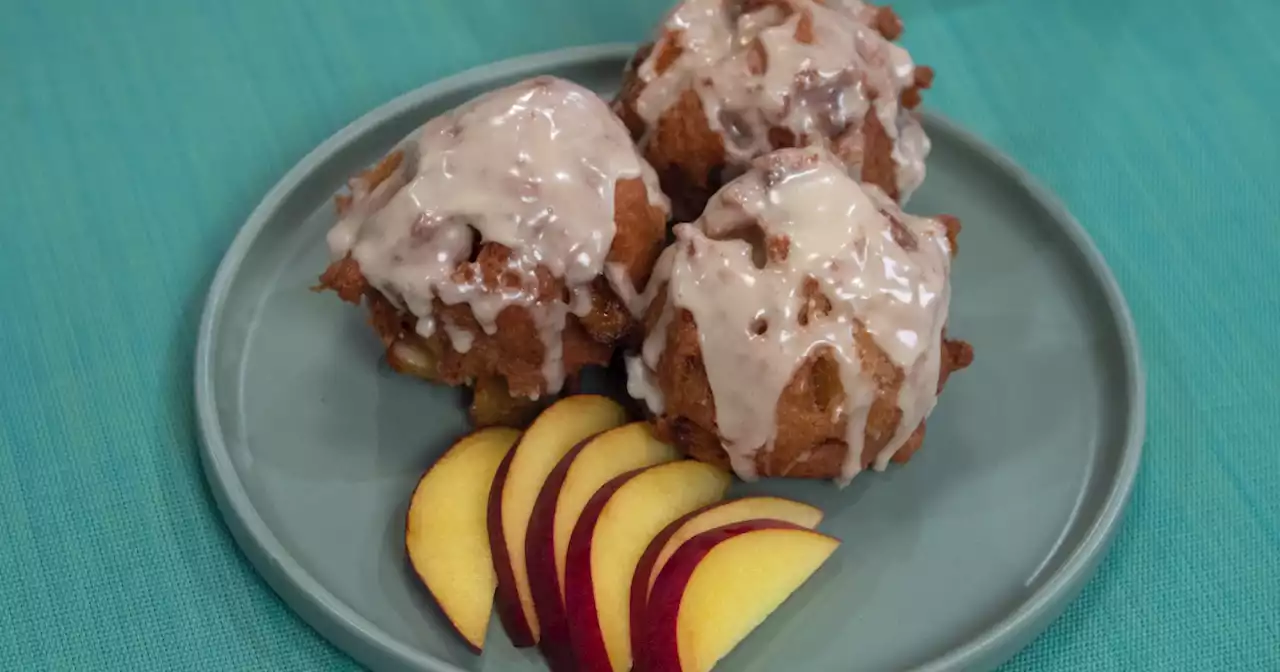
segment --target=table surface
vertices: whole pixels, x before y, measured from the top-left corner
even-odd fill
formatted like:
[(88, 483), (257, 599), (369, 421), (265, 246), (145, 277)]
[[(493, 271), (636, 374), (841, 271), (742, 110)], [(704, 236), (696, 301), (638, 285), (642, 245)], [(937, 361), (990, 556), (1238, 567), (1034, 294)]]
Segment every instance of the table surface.
[[(276, 2), (180, 0), (6, 0), (0, 16), (0, 247), (0, 657), (0, 667), (31, 670), (345, 670), (357, 667), (289, 612), (242, 558), (218, 517), (198, 465), (190, 390), (197, 318), (211, 274), (238, 227), (268, 188), (308, 150), (364, 111), (421, 84), (487, 61), (571, 45), (642, 39), (668, 0), (421, 0)], [(1257, 0), (901, 0), (908, 47), (940, 74), (926, 102), (1001, 147), (1057, 191), (1094, 237), (1126, 292), (1139, 328), (1149, 375), (1149, 426), (1145, 460), (1125, 524), (1097, 576), (1058, 622), (1007, 666), (1011, 670), (1280, 670), (1280, 413), (1275, 326), (1280, 319), (1279, 142), (1277, 131), (1280, 1)]]

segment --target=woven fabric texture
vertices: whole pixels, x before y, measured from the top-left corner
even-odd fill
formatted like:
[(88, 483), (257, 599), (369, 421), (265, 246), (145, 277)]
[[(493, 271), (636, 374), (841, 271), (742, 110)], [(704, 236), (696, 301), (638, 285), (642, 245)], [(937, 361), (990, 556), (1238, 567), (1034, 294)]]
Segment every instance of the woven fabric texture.
[[(364, 111), (425, 82), (496, 59), (572, 45), (640, 39), (665, 8), (666, 0), (386, 0), (380, 1), (6, 0), (0, 8), (0, 352), (0, 670), (345, 670), (357, 668), (286, 609), (240, 555), (218, 517), (198, 466), (190, 393), (196, 321), (211, 274), (239, 225), (268, 188), (308, 150)], [(1276, 112), (1280, 107), (1280, 3), (1273, 0), (901, 0), (908, 47), (940, 74), (926, 102), (1005, 150), (1061, 196), (1095, 238), (1127, 294), (1139, 326), (1149, 377), (1149, 426), (1145, 460), (1126, 523), (1097, 576), (1061, 619), (1006, 667), (1010, 670), (1280, 670), (1280, 354), (1273, 331), (1280, 322), (1280, 142)]]

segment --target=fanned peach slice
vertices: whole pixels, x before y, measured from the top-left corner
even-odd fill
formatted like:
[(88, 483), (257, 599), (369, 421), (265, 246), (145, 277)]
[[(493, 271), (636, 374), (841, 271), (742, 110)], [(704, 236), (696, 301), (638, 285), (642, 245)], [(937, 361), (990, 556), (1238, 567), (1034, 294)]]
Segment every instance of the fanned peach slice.
[(525, 553), (527, 531), (534, 505), (547, 477), (568, 451), (588, 437), (623, 424), (626, 419), (624, 409), (612, 400), (597, 395), (574, 395), (557, 401), (537, 416), (498, 468), (488, 501), (488, 529), (497, 581), (496, 606), (499, 616), (513, 643), (520, 647), (532, 646), (538, 642), (539, 627), (530, 590)]
[(654, 538), (638, 563), (632, 582), (630, 596), (632, 651), (642, 652), (644, 631), (642, 624), (650, 590), (659, 573), (675, 551), (688, 540), (701, 533), (727, 525), (755, 519), (769, 519), (787, 522), (809, 529), (815, 529), (824, 516), (820, 509), (797, 501), (771, 496), (756, 496), (735, 499), (717, 503), (691, 513), (670, 524)]
[(491, 428), (478, 431), (459, 440), (423, 475), (411, 498), (406, 521), (405, 546), (412, 568), (454, 627), (475, 651), (482, 650), (493, 606), (496, 583), (486, 522), (489, 492), (499, 465), (520, 436), (516, 429)]
[(629, 604), (631, 580), (640, 557), (654, 537), (671, 522), (692, 511), (722, 498), (730, 483), (728, 472), (700, 462), (685, 460), (662, 464), (622, 475), (608, 482), (587, 503), (573, 530), (566, 557), (565, 594), (572, 644), (579, 670), (586, 672), (626, 672), (632, 665)]
[(839, 546), (839, 540), (792, 524), (773, 520), (755, 520), (722, 527), (696, 535), (679, 547), (660, 572), (650, 594), (644, 625), (645, 658), (635, 672), (708, 672), (814, 574)]
[(653, 465), (674, 461), (680, 457), (676, 449), (655, 437), (648, 423), (636, 422), (603, 432), (581, 443), (564, 456), (548, 477), (534, 506), (526, 540), (526, 556), (530, 585), (540, 629), (539, 645), (553, 670), (570, 671), (577, 668), (571, 647), (568, 621), (564, 603), (565, 560), (574, 526), (590, 499), (605, 483), (622, 474)]

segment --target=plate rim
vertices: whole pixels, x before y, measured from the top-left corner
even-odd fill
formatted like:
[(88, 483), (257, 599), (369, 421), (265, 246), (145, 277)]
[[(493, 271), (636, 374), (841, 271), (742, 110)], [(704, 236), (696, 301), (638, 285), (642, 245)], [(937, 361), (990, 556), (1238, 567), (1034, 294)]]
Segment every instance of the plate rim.
[[(219, 511), (239, 549), (269, 586), (304, 622), (360, 664), (378, 667), (392, 662), (430, 672), (466, 672), (452, 664), (402, 643), (332, 594), (289, 553), (255, 508), (232, 463), (217, 411), (213, 369), (215, 338), (229, 291), (245, 257), (282, 202), (305, 180), (315, 166), (337, 153), (369, 129), (417, 104), (488, 80), (526, 75), (594, 60), (629, 60), (638, 45), (631, 43), (603, 43), (520, 55), (470, 68), (403, 93), (358, 117), (302, 157), (264, 196), (237, 233), (218, 266), (205, 299), (198, 330), (194, 372), (194, 397), (202, 469)], [(1037, 636), (1076, 597), (1107, 552), (1125, 512), (1138, 473), (1145, 439), (1146, 381), (1136, 326), (1120, 286), (1091, 237), (1058, 198), (1011, 158), (966, 129), (928, 109), (923, 114), (989, 162), (1051, 214), (1100, 283), (1108, 309), (1118, 326), (1128, 397), (1131, 401), (1121, 459), (1100, 511), (1073, 552), (1043, 584), (1004, 617), (968, 641), (915, 669), (919, 672), (943, 672), (1006, 660)]]

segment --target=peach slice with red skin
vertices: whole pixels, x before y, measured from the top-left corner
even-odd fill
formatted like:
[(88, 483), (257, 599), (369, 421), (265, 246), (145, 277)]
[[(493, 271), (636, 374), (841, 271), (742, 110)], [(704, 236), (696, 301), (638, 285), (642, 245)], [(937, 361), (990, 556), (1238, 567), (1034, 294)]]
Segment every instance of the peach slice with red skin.
[(564, 595), (566, 557), (574, 527), (589, 501), (605, 484), (620, 475), (646, 467), (677, 460), (681, 456), (675, 448), (657, 439), (648, 422), (635, 422), (605, 431), (581, 442), (563, 457), (547, 478), (532, 511), (526, 539), (526, 559), (531, 592), (540, 629), (540, 646), (552, 670), (569, 672), (577, 668), (570, 641), (569, 621), (565, 610)]
[(754, 496), (719, 502), (690, 513), (669, 525), (653, 539), (638, 563), (632, 582), (630, 596), (632, 650), (638, 652), (644, 651), (644, 629), (642, 625), (650, 591), (664, 565), (681, 545), (698, 534), (727, 525), (758, 519), (778, 520), (809, 529), (815, 529), (822, 520), (823, 512), (816, 507), (792, 500), (769, 496)]
[(412, 568), (452, 625), (474, 651), (482, 651), (493, 606), (496, 580), (486, 528), (487, 501), (498, 467), (519, 437), (517, 429), (491, 428), (478, 431), (460, 439), (424, 473), (412, 495), (406, 517), (405, 548)]
[(584, 672), (624, 672), (632, 666), (629, 600), (631, 580), (640, 557), (653, 537), (673, 521), (690, 512), (722, 498), (730, 483), (728, 472), (701, 462), (683, 460), (659, 465), (623, 474), (605, 484), (586, 505), (573, 530), (566, 557), (565, 604), (569, 620), (572, 647), (580, 670)]
[(681, 545), (660, 572), (650, 594), (644, 622), (645, 655), (635, 672), (708, 672), (814, 574), (839, 546), (839, 540), (793, 524), (774, 520), (750, 520), (701, 533)]
[(538, 642), (539, 628), (530, 588), (525, 554), (527, 532), (533, 508), (548, 476), (566, 453), (586, 438), (623, 424), (626, 420), (625, 410), (614, 401), (598, 395), (573, 395), (555, 402), (537, 416), (499, 466), (489, 495), (487, 521), (494, 568), (497, 578), (495, 608), (513, 644), (518, 647), (532, 646)]

